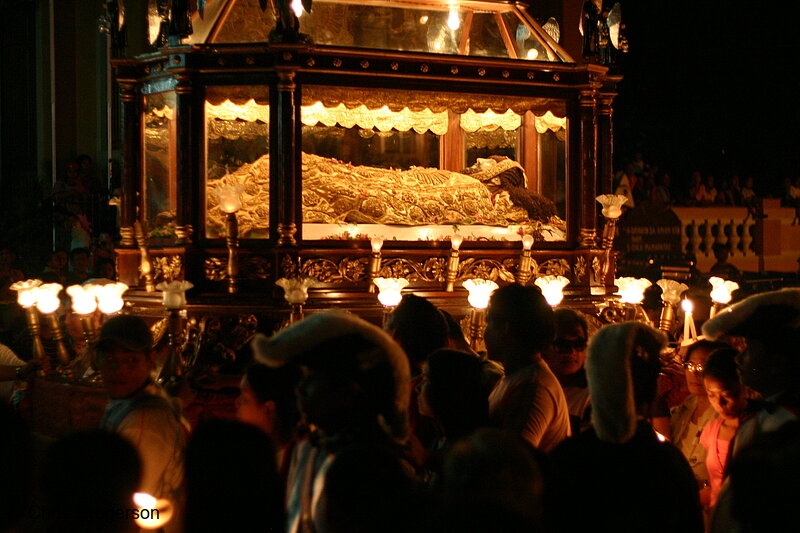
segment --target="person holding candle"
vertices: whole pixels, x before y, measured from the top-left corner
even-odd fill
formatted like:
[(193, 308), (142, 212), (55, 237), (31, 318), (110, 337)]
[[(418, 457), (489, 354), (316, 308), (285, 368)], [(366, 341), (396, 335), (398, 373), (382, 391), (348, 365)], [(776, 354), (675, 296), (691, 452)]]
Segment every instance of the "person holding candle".
[[(183, 451), (190, 426), (181, 413), (180, 406), (151, 378), (156, 364), (152, 333), (142, 318), (131, 315), (117, 315), (108, 319), (100, 330), (99, 339), (95, 346), (97, 362), (109, 400), (100, 427), (125, 437), (138, 451), (142, 462), (143, 472), (140, 490), (157, 498), (169, 500), (178, 509), (183, 499)], [(166, 532), (181, 531), (180, 518), (175, 518), (167, 525)], [(176, 512), (174, 516), (179, 517), (181, 512)]]
[(689, 394), (682, 404), (671, 409), (670, 429), (673, 444), (683, 453), (692, 469), (699, 488), (707, 487), (709, 483), (708, 472), (706, 468), (706, 450), (700, 443), (700, 434), (707, 423), (717, 417), (716, 413), (710, 403), (704, 386), (703, 373), (708, 357), (714, 350), (722, 348), (730, 348), (727, 344), (701, 339), (685, 348), (683, 363), (686, 384)]
[(703, 376), (704, 385), (710, 405), (719, 416), (706, 424), (700, 436), (700, 442), (707, 452), (706, 464), (710, 483), (708, 499), (700, 497), (712, 509), (716, 504), (725, 473), (731, 443), (739, 426), (740, 419), (744, 414), (746, 406), (746, 388), (739, 383), (735, 359), (738, 353), (733, 347), (714, 350), (708, 357), (704, 367)]

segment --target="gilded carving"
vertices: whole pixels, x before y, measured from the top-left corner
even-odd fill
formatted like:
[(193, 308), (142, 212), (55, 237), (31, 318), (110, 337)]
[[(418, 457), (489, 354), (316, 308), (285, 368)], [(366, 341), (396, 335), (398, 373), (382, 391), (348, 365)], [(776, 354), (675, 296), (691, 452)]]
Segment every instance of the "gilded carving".
[(227, 279), (227, 261), (224, 259), (215, 257), (205, 258), (204, 265), (204, 273), (207, 280), (214, 281), (219, 281)]
[(579, 256), (573, 268), (576, 283), (581, 283), (586, 273), (587, 264), (586, 260), (584, 256)]
[(596, 284), (601, 282), (602, 280), (601, 278), (602, 266), (597, 255), (592, 260), (592, 269), (594, 276), (594, 281)]
[(366, 275), (369, 258), (364, 257), (360, 258), (346, 258), (341, 259), (338, 263), (330, 259), (324, 258), (314, 258), (303, 261), (299, 270), (302, 275), (315, 278), (323, 283), (335, 283), (364, 281), (367, 277)]
[(240, 263), (240, 267), (241, 277), (244, 279), (266, 279), (270, 277), (271, 264), (265, 257), (257, 256), (250, 256)]
[(462, 280), (477, 278), (495, 281), (500, 280), (511, 283), (515, 281), (513, 273), (509, 270), (515, 263), (515, 259), (508, 258), (502, 262), (492, 259), (483, 259), (467, 258), (461, 262), (457, 279)]
[(170, 256), (160, 256), (153, 259), (154, 276), (157, 281), (162, 281), (170, 282), (179, 279), (183, 268), (182, 257), (179, 255), (172, 255)]
[(568, 260), (561, 258), (555, 258), (544, 261), (540, 266), (538, 273), (540, 275), (545, 275), (566, 276), (570, 271)]
[(380, 277), (402, 277), (412, 281), (444, 282), (445, 278), (444, 274), (445, 262), (445, 258), (430, 258), (422, 262), (418, 262), (403, 258), (393, 258), (391, 259), (386, 259), (382, 262), (381, 269), (379, 273)]

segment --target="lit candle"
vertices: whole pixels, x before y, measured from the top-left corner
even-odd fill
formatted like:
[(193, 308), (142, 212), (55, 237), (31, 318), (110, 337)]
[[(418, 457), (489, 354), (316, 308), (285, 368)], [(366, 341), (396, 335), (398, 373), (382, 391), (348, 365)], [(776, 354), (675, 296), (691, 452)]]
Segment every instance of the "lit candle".
[(133, 518), (135, 522), (140, 528), (150, 530), (161, 529), (171, 520), (173, 513), (173, 507), (170, 501), (165, 499), (158, 499), (147, 493), (135, 493), (133, 496), (133, 501), (137, 509), (138, 517)]
[(695, 328), (692, 314), (693, 310), (693, 306), (692, 301), (687, 298), (682, 301), (681, 305), (685, 315), (683, 335), (683, 343), (688, 344), (693, 338), (693, 332)]

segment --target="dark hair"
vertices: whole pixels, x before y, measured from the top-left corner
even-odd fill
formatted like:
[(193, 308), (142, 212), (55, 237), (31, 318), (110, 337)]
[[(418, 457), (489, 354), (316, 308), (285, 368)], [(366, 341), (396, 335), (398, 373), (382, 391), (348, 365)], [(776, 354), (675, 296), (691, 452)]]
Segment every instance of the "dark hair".
[(726, 384), (733, 384), (738, 385), (739, 379), (735, 359), (739, 352), (733, 348), (729, 347), (725, 347), (714, 350), (709, 356), (703, 367), (703, 376), (714, 378)]
[(295, 389), (302, 375), (299, 367), (292, 365), (275, 368), (260, 364), (253, 364), (246, 369), (245, 380), (260, 403), (271, 401), (275, 403), (278, 415), (278, 434), (284, 439), (290, 438), (292, 432), (300, 420), (300, 416), (295, 395)]
[(115, 315), (107, 320), (101, 328), (95, 348), (98, 354), (107, 354), (118, 348), (133, 352), (138, 352), (149, 354), (153, 347), (153, 335), (146, 322), (140, 317), (133, 315)]
[(527, 345), (529, 349), (540, 352), (548, 348), (554, 339), (555, 329), (552, 309), (543, 296), (539, 288), (534, 286), (524, 286), (514, 283), (497, 289), (491, 296), (487, 313), (508, 325), (510, 336), (518, 343)]
[(101, 430), (90, 430), (73, 433), (52, 444), (47, 452), (42, 472), (42, 488), (43, 502), (47, 511), (44, 517), (46, 531), (61, 532), (82, 531), (103, 533), (129, 530), (130, 522), (119, 517), (115, 511), (132, 507), (132, 496), (139, 487), (141, 472), (140, 458), (132, 444), (118, 434)]
[(283, 524), (282, 485), (278, 471), (274, 446), (268, 435), (254, 426), (234, 420), (214, 419), (202, 423), (193, 432), (186, 446), (185, 457), (186, 499), (184, 532), (188, 533), (218, 531), (255, 531), (276, 532), (281, 531)]
[(466, 339), (460, 324), (456, 320), (451, 313), (443, 309), (438, 309), (444, 319), (447, 327), (447, 338), (454, 342), (458, 349), (465, 349), (469, 347), (469, 344)]
[(705, 339), (701, 339), (690, 345), (687, 349), (682, 362), (688, 362), (690, 359), (693, 352), (698, 349), (705, 349), (709, 354), (717, 350), (732, 347), (727, 343), (720, 341), (712, 341)]
[(447, 439), (456, 439), (466, 436), (476, 429), (488, 424), (488, 397), (482, 380), (483, 376), (481, 362), (476, 355), (464, 351), (448, 349), (441, 349), (433, 352), (428, 359), (426, 377), (428, 381), (427, 398), (437, 420), (441, 425)]
[(571, 309), (562, 307), (554, 310), (553, 314), (556, 334), (573, 331), (579, 328), (583, 331), (584, 336), (587, 337), (589, 333), (587, 321), (581, 313)]
[(435, 306), (426, 299), (412, 294), (403, 296), (401, 301), (388, 318), (385, 329), (393, 334), (408, 356), (413, 372), (423, 364), (430, 353), (439, 348), (445, 347), (447, 343), (447, 325), (444, 319)]

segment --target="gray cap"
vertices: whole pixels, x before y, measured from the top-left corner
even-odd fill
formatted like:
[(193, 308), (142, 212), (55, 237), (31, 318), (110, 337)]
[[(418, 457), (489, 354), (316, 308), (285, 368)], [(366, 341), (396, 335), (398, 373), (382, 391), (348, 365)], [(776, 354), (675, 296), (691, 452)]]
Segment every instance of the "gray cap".
[(758, 294), (749, 297), (735, 304), (724, 309), (703, 324), (702, 331), (706, 338), (715, 340), (724, 335), (742, 336), (762, 340), (768, 342), (782, 338), (788, 333), (800, 331), (800, 289), (792, 288)]

